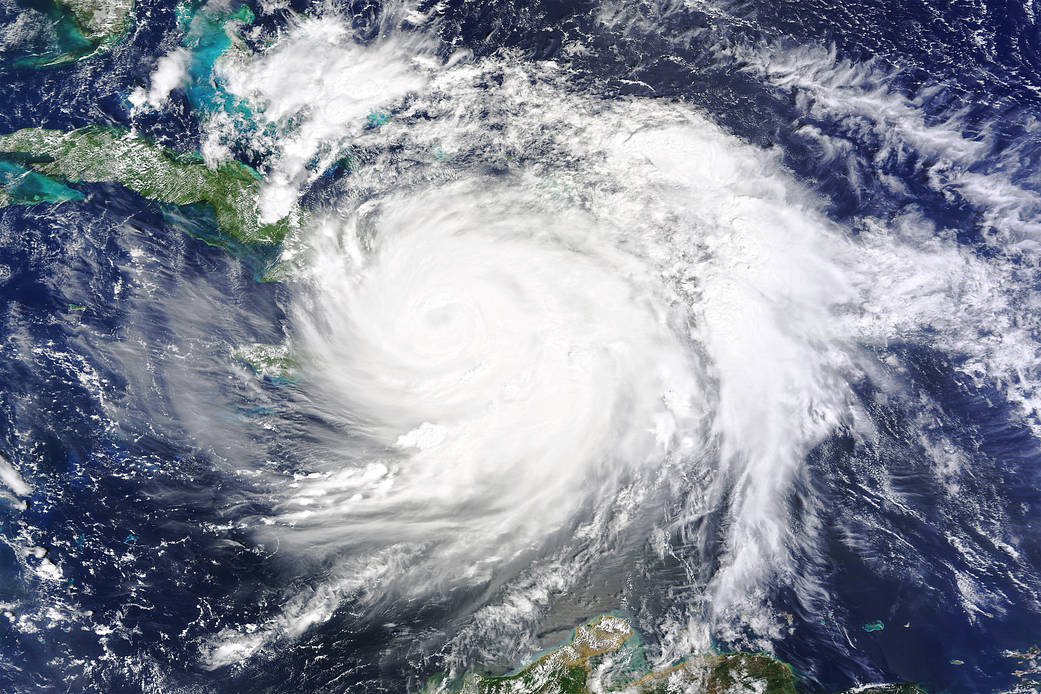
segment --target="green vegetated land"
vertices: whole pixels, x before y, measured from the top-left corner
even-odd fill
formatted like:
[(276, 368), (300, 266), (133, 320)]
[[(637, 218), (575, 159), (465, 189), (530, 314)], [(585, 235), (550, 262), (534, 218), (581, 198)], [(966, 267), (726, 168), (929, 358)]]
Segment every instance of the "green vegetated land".
[(135, 0), (57, 0), (57, 4), (69, 12), (84, 38), (100, 46), (113, 43), (118, 40), (127, 28)]
[(232, 352), (232, 358), (250, 367), (256, 374), (273, 382), (292, 383), (298, 366), (287, 344), (275, 345), (269, 344), (255, 343), (235, 348)]
[(17, 0), (18, 4), (43, 14), (49, 22), (55, 48), (45, 53), (24, 55), (13, 60), (16, 66), (29, 67), (44, 67), (57, 65), (80, 59), (110, 48), (123, 38), (130, 26), (134, 0)]
[[(261, 183), (260, 176), (251, 168), (234, 160), (210, 169), (198, 156), (178, 154), (122, 128), (91, 126), (70, 131), (29, 128), (0, 136), (0, 173), (6, 170), (5, 178), (0, 177), (4, 192), (0, 197), (0, 205), (52, 202), (75, 198), (79, 194), (63, 185), (85, 182), (115, 182), (154, 201), (184, 206), (203, 204), (211, 208), (222, 231), (242, 243), (279, 243), (288, 231), (289, 218), (270, 224), (262, 224), (258, 217), (257, 201)], [(30, 190), (43, 189), (41, 193), (25, 194), (27, 184)], [(46, 177), (46, 180), (30, 179), (26, 176)], [(25, 175), (19, 176), (12, 169), (21, 169)]]
[[(758, 653), (732, 653), (693, 657), (671, 667), (635, 676), (621, 682), (597, 680), (595, 689), (592, 682), (602, 674), (592, 674), (603, 657), (618, 654), (635, 635), (627, 620), (612, 616), (604, 616), (576, 629), (571, 643), (546, 654), (515, 674), (496, 676), (469, 673), (454, 683), (442, 677), (432, 679), (423, 694), (592, 694), (595, 690), (633, 694), (798, 694), (795, 675), (788, 665), (766, 654)], [(917, 685), (909, 683), (875, 685), (856, 689), (857, 694), (925, 694)]]

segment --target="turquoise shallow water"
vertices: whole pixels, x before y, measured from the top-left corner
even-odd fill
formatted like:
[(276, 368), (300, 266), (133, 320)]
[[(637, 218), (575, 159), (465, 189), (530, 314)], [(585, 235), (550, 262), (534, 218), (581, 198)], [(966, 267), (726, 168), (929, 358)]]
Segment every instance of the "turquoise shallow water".
[(234, 8), (215, 8), (205, 5), (192, 4), (180, 6), (177, 20), (185, 33), (184, 44), (190, 53), (185, 92), (192, 107), (202, 114), (218, 112), (223, 112), (236, 119), (246, 135), (252, 130), (253, 116), (250, 105), (226, 91), (214, 69), (215, 64), (222, 54), (232, 46), (235, 31), (254, 22), (254, 15), (248, 4), (239, 4)]
[(40, 202), (58, 202), (81, 199), (85, 196), (80, 192), (52, 179), (34, 172), (28, 171), (15, 163), (0, 159), (0, 184), (8, 195), (16, 202), (20, 204), (30, 204)]
[(44, 52), (28, 51), (14, 51), (10, 59), (11, 66), (31, 68), (48, 66), (76, 60), (93, 52), (98, 47), (100, 42), (89, 39), (84, 36), (70, 11), (59, 3), (52, 0), (22, 0), (22, 7), (40, 12), (50, 22), (50, 29), (47, 36), (53, 43), (53, 49)]

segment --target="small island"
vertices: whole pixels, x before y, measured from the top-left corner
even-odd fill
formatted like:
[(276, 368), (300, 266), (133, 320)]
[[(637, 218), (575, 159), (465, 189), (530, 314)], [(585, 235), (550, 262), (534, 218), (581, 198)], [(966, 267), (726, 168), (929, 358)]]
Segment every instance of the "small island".
[[(498, 676), (470, 672), (454, 681), (442, 676), (431, 678), (422, 694), (593, 694), (597, 692), (617, 692), (621, 694), (743, 694), (749, 692), (760, 694), (799, 694), (796, 677), (790, 666), (767, 654), (738, 652), (692, 657), (676, 665), (619, 681), (603, 681), (599, 668), (604, 656), (620, 651), (635, 635), (629, 623), (620, 617), (605, 615), (575, 629), (571, 642), (547, 653), (514, 674)], [(842, 694), (926, 694), (913, 683), (860, 686)]]

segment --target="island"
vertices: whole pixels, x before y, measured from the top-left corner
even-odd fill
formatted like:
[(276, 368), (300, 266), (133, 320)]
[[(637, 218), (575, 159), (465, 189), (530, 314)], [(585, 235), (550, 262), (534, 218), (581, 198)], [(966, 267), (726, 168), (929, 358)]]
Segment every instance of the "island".
[[(444, 676), (433, 677), (427, 684), (422, 694), (593, 694), (597, 692), (615, 692), (629, 694), (733, 694), (752, 692), (759, 694), (799, 694), (796, 677), (790, 666), (767, 654), (738, 652), (692, 657), (670, 667), (642, 674), (636, 673), (621, 681), (600, 670), (606, 656), (614, 656), (636, 636), (626, 619), (610, 615), (604, 615), (574, 630), (571, 642), (543, 655), (516, 673), (499, 676), (470, 672), (454, 681)], [(926, 694), (914, 683), (893, 683), (862, 686), (842, 694)]]
[(197, 154), (178, 154), (122, 128), (90, 126), (70, 131), (29, 128), (0, 136), (0, 184), (4, 184), (0, 205), (29, 204), (76, 199), (83, 195), (65, 185), (106, 182), (119, 184), (151, 200), (181, 206), (204, 205), (213, 211), (219, 229), (242, 244), (276, 244), (281, 242), (290, 227), (289, 216), (269, 225), (260, 222), (257, 204), (261, 183), (261, 176), (250, 167), (237, 161), (227, 161), (211, 169)]
[(254, 343), (234, 348), (231, 353), (231, 357), (236, 361), (247, 366), (258, 376), (272, 383), (281, 384), (290, 384), (294, 382), (298, 365), (291, 352), (288, 344), (274, 344)]

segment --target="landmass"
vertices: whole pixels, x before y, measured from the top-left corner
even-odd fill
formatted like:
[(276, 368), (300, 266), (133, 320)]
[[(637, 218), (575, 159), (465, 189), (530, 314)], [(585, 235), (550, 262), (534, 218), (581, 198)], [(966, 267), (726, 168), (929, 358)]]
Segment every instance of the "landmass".
[[(767, 654), (738, 652), (693, 657), (671, 667), (641, 675), (627, 672), (625, 666), (621, 668), (628, 678), (620, 681), (610, 670), (618, 664), (605, 661), (607, 656), (625, 663), (632, 659), (623, 653), (636, 636), (627, 620), (606, 614), (577, 629), (570, 643), (546, 654), (514, 674), (498, 676), (470, 672), (455, 681), (443, 676), (432, 678), (423, 694), (590, 694), (605, 692), (631, 694), (798, 694), (796, 675), (790, 666)], [(841, 694), (926, 694), (914, 683), (893, 683), (863, 686)]]
[(129, 20), (134, 4), (134, 0), (56, 0), (57, 4), (71, 14), (72, 18), (83, 37), (98, 47), (107, 47), (119, 40), (129, 25)]
[(298, 365), (290, 353), (289, 344), (271, 344), (255, 343), (235, 348), (232, 352), (232, 358), (247, 365), (258, 375), (275, 383), (293, 383)]
[(1036, 644), (1028, 648), (1020, 651), (1014, 650), (1008, 650), (1004, 652), (1005, 657), (1015, 659), (1018, 665), (1012, 674), (1019, 679), (1011, 689), (1007, 690), (1006, 694), (1035, 694), (1041, 691), (1041, 648)]
[[(248, 244), (275, 244), (281, 242), (291, 225), (288, 217), (269, 225), (259, 222), (257, 203), (261, 181), (258, 172), (237, 161), (226, 162), (211, 169), (198, 156), (178, 154), (122, 128), (91, 126), (81, 129), (66, 131), (29, 128), (0, 136), (0, 160), (8, 171), (6, 184), (0, 172), (4, 193), (0, 198), (0, 205), (51, 202), (74, 198), (76, 192), (63, 185), (87, 182), (106, 182), (117, 183), (151, 200), (182, 206), (203, 204), (211, 209), (221, 230), (240, 242)], [(18, 168), (46, 179), (28, 181), (14, 174)], [(41, 194), (25, 194), (26, 187), (46, 189)]]
[(48, 177), (43, 176), (20, 165), (17, 160), (11, 161), (0, 160), (0, 207), (16, 204), (33, 204), (43, 202), (55, 203), (71, 200), (81, 199), (85, 197), (82, 193)]
[(13, 65), (24, 67), (41, 67), (57, 65), (80, 59), (110, 48), (127, 33), (135, 0), (20, 0), (19, 4), (43, 14), (48, 21), (55, 50), (42, 54), (30, 53), (15, 57)]

